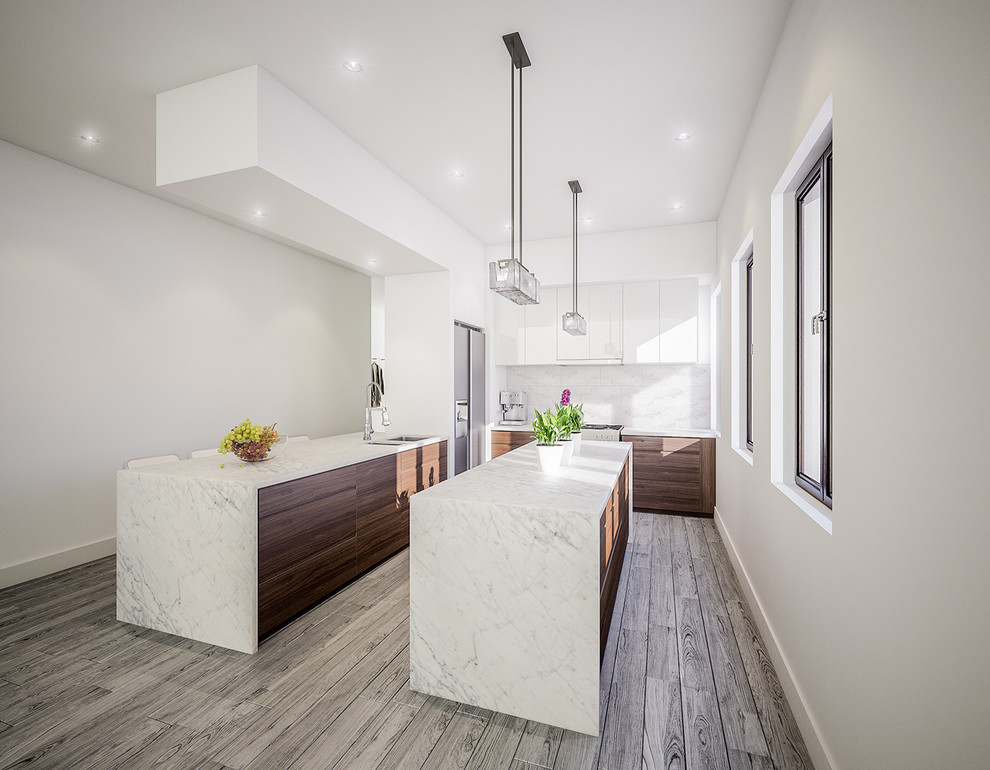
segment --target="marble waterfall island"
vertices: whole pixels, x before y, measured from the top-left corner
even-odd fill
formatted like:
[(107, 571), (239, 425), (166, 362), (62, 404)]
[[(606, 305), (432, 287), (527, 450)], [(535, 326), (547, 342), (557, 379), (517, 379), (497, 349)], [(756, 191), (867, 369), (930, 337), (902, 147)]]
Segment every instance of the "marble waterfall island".
[(450, 479), (410, 500), (410, 683), (413, 690), (592, 735), (599, 735), (600, 665), (628, 534), (631, 473), (631, 446), (623, 443), (586, 441), (565, 467), (552, 474), (538, 472), (535, 445), (529, 444)]
[(259, 638), (408, 544), (408, 501), (421, 490), (442, 482), (446, 475), (446, 441), (440, 436), (394, 446), (367, 444), (358, 433), (289, 444), (274, 458), (260, 463), (240, 462), (231, 455), (204, 457), (117, 472), (117, 618), (122, 621), (243, 652), (256, 652)]

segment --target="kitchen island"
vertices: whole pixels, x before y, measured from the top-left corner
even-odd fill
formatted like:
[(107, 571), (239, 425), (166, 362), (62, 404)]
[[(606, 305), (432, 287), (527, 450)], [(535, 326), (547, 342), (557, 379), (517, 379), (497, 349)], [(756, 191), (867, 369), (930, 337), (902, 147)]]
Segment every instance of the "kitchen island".
[(218, 455), (117, 472), (117, 619), (126, 622), (247, 653), (256, 652), (259, 638), (408, 544), (408, 502), (414, 494), (446, 479), (446, 441), (438, 436), (399, 445), (369, 444), (357, 433), (289, 444), (266, 462), (244, 463), (232, 455)]
[(413, 690), (597, 736), (599, 731), (600, 666), (628, 535), (630, 467), (630, 445), (617, 442), (582, 441), (579, 453), (553, 475), (537, 471), (536, 445), (527, 445), (455, 477), (413, 498), (410, 513), (410, 683)]

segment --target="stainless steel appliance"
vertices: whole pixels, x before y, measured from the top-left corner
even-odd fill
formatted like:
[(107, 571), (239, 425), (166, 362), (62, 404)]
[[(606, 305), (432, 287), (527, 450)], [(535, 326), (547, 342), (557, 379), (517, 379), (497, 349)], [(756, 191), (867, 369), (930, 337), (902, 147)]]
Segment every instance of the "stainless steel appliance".
[(499, 424), (508, 425), (520, 425), (529, 422), (526, 409), (527, 403), (527, 394), (522, 391), (500, 391), (500, 402), (502, 410), (502, 418)]
[(455, 475), (484, 462), (485, 448), (486, 401), (485, 394), (485, 334), (480, 329), (455, 321), (455, 358), (454, 362), (455, 376), (455, 425), (453, 447)]
[(581, 432), (582, 440), (613, 441), (619, 441), (621, 438), (622, 425), (612, 424), (585, 424)]

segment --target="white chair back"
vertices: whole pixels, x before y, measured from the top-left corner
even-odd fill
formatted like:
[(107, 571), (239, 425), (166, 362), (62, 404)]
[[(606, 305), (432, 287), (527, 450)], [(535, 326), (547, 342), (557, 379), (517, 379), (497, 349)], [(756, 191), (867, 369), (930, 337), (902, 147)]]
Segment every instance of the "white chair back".
[(126, 469), (132, 469), (179, 461), (180, 458), (175, 454), (170, 454), (166, 455), (137, 458), (131, 459), (125, 462), (123, 467)]
[(209, 456), (218, 454), (218, 448), (208, 448), (206, 449), (202, 449), (194, 450), (189, 453), (189, 459), (195, 458)]
[(300, 435), (298, 436), (290, 436), (287, 440), (286, 444), (299, 442), (303, 441), (307, 441), (311, 438), (307, 435)]

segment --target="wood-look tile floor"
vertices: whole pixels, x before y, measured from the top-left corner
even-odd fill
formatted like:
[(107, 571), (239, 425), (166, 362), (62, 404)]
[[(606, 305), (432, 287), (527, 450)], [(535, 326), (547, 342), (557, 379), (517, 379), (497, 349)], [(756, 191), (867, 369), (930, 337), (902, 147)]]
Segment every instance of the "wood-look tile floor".
[(0, 591), (0, 769), (28, 765), (41, 768), (320, 768), (433, 768), (615, 770), (629, 768), (811, 768), (811, 762), (712, 521), (636, 513), (633, 522), (602, 674), (600, 739), (412, 692), (408, 682), (408, 551), (404, 551), (267, 639), (255, 656), (246, 655), (117, 622), (116, 618), (113, 557)]

